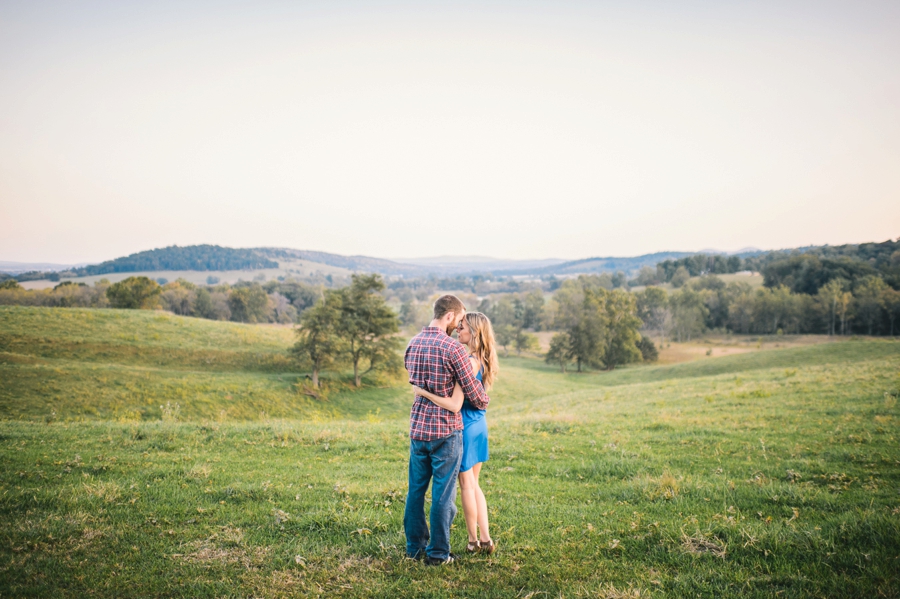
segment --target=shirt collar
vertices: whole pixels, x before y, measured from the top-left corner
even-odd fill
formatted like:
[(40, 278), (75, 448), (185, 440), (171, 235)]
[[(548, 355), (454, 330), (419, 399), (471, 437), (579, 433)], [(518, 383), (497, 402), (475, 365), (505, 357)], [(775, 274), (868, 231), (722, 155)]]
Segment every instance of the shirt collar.
[(444, 335), (449, 337), (449, 335), (447, 335), (446, 331), (438, 327), (429, 326), (425, 326), (422, 330), (423, 334), (425, 332), (438, 332)]

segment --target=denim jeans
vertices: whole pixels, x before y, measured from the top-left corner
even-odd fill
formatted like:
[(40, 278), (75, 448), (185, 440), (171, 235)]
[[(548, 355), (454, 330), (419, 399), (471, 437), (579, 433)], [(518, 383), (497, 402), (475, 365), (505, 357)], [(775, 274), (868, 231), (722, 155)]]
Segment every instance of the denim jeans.
[[(457, 512), (456, 503), (456, 482), (462, 456), (462, 431), (456, 431), (449, 436), (429, 441), (410, 440), (409, 489), (405, 507), (404, 526), (407, 542), (407, 556), (421, 558), (423, 550), (427, 556), (444, 560), (450, 555), (450, 526)], [(430, 514), (431, 536), (426, 522), (424, 508), (425, 494), (433, 477), (432, 502)]]

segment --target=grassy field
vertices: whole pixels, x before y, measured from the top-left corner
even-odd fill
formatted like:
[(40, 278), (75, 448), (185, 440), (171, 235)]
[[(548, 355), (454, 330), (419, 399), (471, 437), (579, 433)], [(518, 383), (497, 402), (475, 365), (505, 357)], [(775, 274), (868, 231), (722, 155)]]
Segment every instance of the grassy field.
[[(324, 404), (296, 392), (298, 377), (285, 357), (290, 330), (210, 322), (144, 312), (1, 308), (0, 324), (0, 597), (278, 597), (282, 596), (409, 597), (900, 597), (900, 406), (900, 342), (869, 340), (792, 347), (603, 373), (561, 375), (534, 358), (507, 358), (489, 410), (491, 457), (482, 476), (499, 550), (492, 558), (466, 556), (449, 568), (430, 568), (403, 558), (402, 512), (406, 485), (408, 392), (402, 383), (375, 382), (355, 393), (338, 385)], [(461, 551), (466, 537), (460, 515), (453, 529), (453, 547)]]
[(104, 279), (114, 283), (132, 276), (145, 276), (154, 280), (164, 278), (170, 282), (180, 278), (196, 284), (207, 284), (208, 277), (212, 276), (218, 278), (219, 282), (233, 284), (239, 281), (253, 281), (262, 276), (267, 281), (282, 277), (303, 278), (316, 275), (350, 277), (354, 272), (344, 268), (303, 260), (293, 260), (278, 258), (279, 267), (268, 269), (210, 271), (147, 271), (116, 273), (78, 277), (64, 277), (55, 282), (48, 280), (25, 281), (20, 284), (27, 289), (40, 289), (51, 288), (64, 281), (68, 281), (90, 285)]

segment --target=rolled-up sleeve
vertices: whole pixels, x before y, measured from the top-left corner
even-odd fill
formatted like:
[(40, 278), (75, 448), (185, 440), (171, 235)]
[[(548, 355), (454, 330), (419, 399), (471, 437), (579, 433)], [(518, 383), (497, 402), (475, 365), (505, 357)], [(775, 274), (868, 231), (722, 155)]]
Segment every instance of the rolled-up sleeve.
[(490, 401), (490, 397), (486, 394), (482, 385), (475, 377), (471, 364), (465, 351), (460, 344), (451, 353), (449, 362), (452, 369), (453, 369), (456, 380), (458, 380), (466, 398), (477, 409), (486, 409)]

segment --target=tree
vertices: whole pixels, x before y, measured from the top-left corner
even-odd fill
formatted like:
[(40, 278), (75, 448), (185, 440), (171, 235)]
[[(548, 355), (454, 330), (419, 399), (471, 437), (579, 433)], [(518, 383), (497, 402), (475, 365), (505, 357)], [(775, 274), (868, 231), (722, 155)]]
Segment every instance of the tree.
[(658, 269), (648, 266), (642, 266), (637, 276), (630, 284), (634, 286), (648, 286), (657, 285), (662, 282), (659, 273)]
[(837, 309), (840, 315), (841, 329), (841, 334), (842, 336), (846, 334), (846, 325), (849, 319), (847, 315), (852, 304), (853, 296), (851, 292), (843, 292), (838, 299), (837, 304)]
[(417, 315), (417, 308), (414, 301), (411, 297), (402, 303), (399, 316), (401, 323), (405, 326), (409, 326), (415, 323)]
[(268, 297), (260, 285), (252, 284), (233, 288), (228, 296), (228, 306), (231, 312), (231, 320), (238, 322), (251, 323), (268, 321)]
[(868, 275), (874, 275), (878, 272), (866, 262), (846, 256), (841, 256), (833, 258), (815, 256), (810, 254), (802, 254), (779, 260), (774, 261), (763, 267), (764, 285), (768, 287), (787, 286), (792, 292), (813, 295), (819, 292), (822, 286), (835, 279), (842, 279), (850, 282), (854, 282)]
[(418, 301), (411, 295), (403, 301), (400, 308), (399, 317), (402, 325), (408, 327), (421, 328), (429, 323), (432, 317), (431, 303)]
[(91, 307), (93, 292), (85, 283), (76, 283), (72, 281), (65, 281), (55, 286), (51, 293), (49, 305), (60, 307)]
[(691, 337), (704, 332), (704, 322), (708, 312), (700, 294), (690, 288), (686, 288), (673, 293), (670, 297), (670, 305), (672, 312), (672, 325), (678, 341), (690, 341)]
[(494, 327), (495, 339), (498, 344), (503, 347), (505, 356), (509, 355), (508, 347), (516, 340), (516, 330), (512, 324), (501, 324), (498, 326)]
[(300, 359), (309, 364), (312, 370), (312, 384), (317, 387), (321, 386), (319, 376), (321, 371), (337, 362), (344, 348), (344, 344), (338, 333), (338, 325), (341, 314), (341, 293), (328, 289), (321, 300), (311, 308), (307, 309), (300, 317), (299, 326), (295, 329), (298, 340), (290, 351)]
[(732, 330), (740, 332), (745, 335), (750, 332), (750, 328), (753, 324), (755, 302), (753, 296), (750, 292), (750, 286), (745, 283), (745, 287), (739, 291), (735, 290), (732, 294), (731, 302), (728, 306), (728, 323)]
[(790, 291), (784, 284), (772, 289), (763, 287), (757, 290), (755, 297), (754, 317), (762, 332), (774, 334), (779, 330), (779, 324), (792, 317), (792, 304)]
[(195, 314), (203, 318), (212, 319), (214, 318), (212, 301), (209, 291), (202, 287), (197, 289), (194, 301), (193, 309)]
[(300, 313), (312, 306), (320, 299), (321, 293), (316, 287), (300, 282), (289, 279), (284, 281), (278, 281), (274, 280), (266, 283), (263, 287), (269, 294), (278, 293), (287, 298), (299, 314)]
[(286, 324), (295, 322), (297, 318), (297, 309), (291, 303), (288, 298), (277, 292), (268, 295), (268, 311), (274, 315), (275, 322)]
[(0, 282), (0, 289), (20, 289), (22, 288), (16, 279), (10, 278)]
[(844, 291), (847, 285), (847, 281), (843, 279), (832, 279), (819, 288), (818, 295), (822, 304), (826, 307), (830, 315), (830, 324), (829, 335), (833, 336), (835, 332), (836, 319), (839, 311), (838, 306), (842, 299)]
[(129, 277), (110, 286), (106, 293), (112, 307), (127, 309), (151, 309), (157, 306), (157, 299), (162, 290), (159, 284), (145, 276)]
[[(518, 329), (517, 324), (516, 311), (516, 307), (511, 299), (507, 296), (503, 296), (498, 300), (491, 303), (485, 311), (491, 321), (497, 343), (504, 348), (504, 354), (508, 356), (508, 347), (514, 343)], [(519, 308), (521, 317), (521, 302)]]
[(518, 307), (520, 311), (518, 321), (520, 328), (536, 330), (541, 329), (544, 312), (544, 307), (545, 301), (542, 289), (535, 289), (518, 299)]
[(658, 350), (650, 337), (646, 336), (642, 336), (640, 340), (638, 341), (637, 346), (641, 353), (642, 359), (645, 362), (654, 362), (658, 360)]
[(518, 353), (535, 347), (536, 338), (524, 329), (538, 330), (542, 327), (545, 316), (543, 290), (535, 289), (527, 293), (523, 293), (510, 296), (506, 295), (491, 303), (483, 302), (479, 309), (483, 310), (490, 319), (493, 327), (497, 343), (504, 348), (504, 352), (507, 356), (509, 346), (513, 345)]
[[(509, 325), (515, 328), (516, 320), (516, 307), (508, 294), (500, 297), (497, 301), (492, 302), (485, 312), (491, 321), (492, 325), (495, 330), (502, 325)], [(521, 304), (520, 306), (520, 317), (521, 315)]]
[(894, 336), (894, 324), (897, 317), (900, 316), (900, 291), (889, 288), (887, 288), (882, 291), (882, 302), (890, 323), (890, 335)]
[(554, 296), (554, 326), (568, 335), (571, 358), (576, 362), (577, 371), (581, 373), (583, 366), (603, 366), (604, 337), (609, 332), (602, 296), (607, 291), (598, 284), (597, 277), (580, 276), (577, 280), (566, 280)]
[(690, 274), (686, 267), (682, 266), (679, 266), (673, 275), (670, 281), (673, 287), (678, 288), (682, 287), (690, 278)]
[(559, 364), (562, 373), (566, 373), (566, 367), (572, 358), (572, 352), (570, 340), (567, 333), (556, 333), (551, 340), (549, 350), (544, 360), (549, 364)]
[(618, 365), (642, 360), (641, 352), (637, 346), (637, 342), (641, 339), (638, 331), (642, 324), (641, 320), (635, 315), (637, 310), (634, 296), (627, 292), (620, 290), (616, 290), (604, 294), (603, 301), (608, 331), (604, 338), (605, 343), (602, 359), (607, 369), (612, 370)]
[(514, 341), (514, 344), (517, 354), (520, 355), (522, 351), (529, 351), (538, 350), (540, 346), (537, 336), (522, 329), (519, 329), (516, 333)]
[(196, 293), (190, 284), (185, 285), (179, 280), (163, 287), (160, 297), (162, 303), (165, 309), (169, 310), (176, 314), (187, 316), (194, 314), (194, 304), (196, 297)]
[[(361, 376), (373, 370), (395, 371), (400, 369), (400, 340), (393, 335), (399, 331), (399, 319), (379, 293), (386, 287), (380, 275), (371, 275), (353, 275), (351, 285), (339, 291), (341, 295), (341, 314), (338, 326), (338, 333), (346, 344), (346, 349), (353, 365), (355, 387), (361, 386)], [(360, 365), (363, 360), (369, 361), (369, 368), (360, 374)]]
[(635, 294), (637, 310), (637, 316), (642, 320), (644, 329), (648, 331), (655, 331), (657, 335), (662, 336), (668, 325), (671, 317), (668, 295), (665, 290), (658, 287), (647, 287), (647, 288)]
[(875, 323), (881, 319), (883, 310), (885, 309), (883, 292), (889, 288), (880, 277), (872, 275), (865, 277), (858, 282), (855, 290), (856, 304), (856, 311), (862, 321), (867, 325), (868, 335), (872, 335)]

